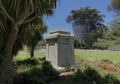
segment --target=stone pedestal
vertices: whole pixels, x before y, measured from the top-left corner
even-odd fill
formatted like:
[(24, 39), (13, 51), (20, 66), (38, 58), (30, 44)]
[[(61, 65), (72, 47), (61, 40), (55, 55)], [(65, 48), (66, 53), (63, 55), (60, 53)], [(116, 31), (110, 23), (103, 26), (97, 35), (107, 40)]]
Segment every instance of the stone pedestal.
[(75, 64), (74, 59), (74, 49), (73, 40), (73, 36), (71, 36), (69, 32), (65, 31), (53, 31), (55, 32), (51, 32), (46, 38), (46, 60), (50, 61), (54, 68), (56, 68), (58, 70), (69, 70), (71, 67), (72, 66)]

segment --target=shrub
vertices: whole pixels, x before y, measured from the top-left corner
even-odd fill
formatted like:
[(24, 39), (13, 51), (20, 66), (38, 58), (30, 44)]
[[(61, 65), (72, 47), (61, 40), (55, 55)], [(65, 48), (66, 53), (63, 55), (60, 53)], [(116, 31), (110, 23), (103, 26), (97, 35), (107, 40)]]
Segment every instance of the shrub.
[(15, 75), (14, 74), (13, 80), (13, 84), (30, 84), (30, 81), (28, 81), (27, 74), (25, 73), (20, 73)]
[(86, 75), (86, 79), (89, 81), (93, 81), (93, 80), (97, 82), (98, 80), (100, 82), (99, 78), (100, 79), (101, 79), (101, 75), (99, 74), (97, 70), (95, 70), (95, 69), (88, 66), (84, 71), (85, 75)]
[[(102, 84), (102, 80), (101, 82), (102, 78), (101, 76), (98, 72), (98, 71), (95, 70), (95, 69), (88, 66), (89, 67), (87, 67), (83, 70), (78, 69), (78, 71), (76, 72), (74, 77), (73, 80), (79, 82), (81, 84)], [(77, 83), (76, 82), (76, 84), (77, 84)]]
[(42, 67), (41, 68), (37, 67), (36, 68), (32, 68), (27, 74), (29, 81), (33, 84), (47, 84), (48, 81), (51, 81), (57, 78), (59, 74), (58, 73), (52, 66), (50, 63), (50, 62), (45, 61), (42, 63)]
[(114, 76), (109, 74), (105, 76), (104, 80), (104, 84), (120, 84), (120, 81)]
[(32, 68), (27, 74), (28, 80), (33, 84), (45, 84), (46, 82), (46, 81), (45, 77), (41, 71), (42, 70), (38, 67), (34, 68)]
[(75, 73), (74, 77), (72, 77), (69, 81), (71, 82), (68, 84), (120, 84), (120, 82), (115, 76), (108, 74), (104, 76), (104, 77), (99, 74), (97, 70), (88, 66), (86, 68), (82, 70), (81, 69), (77, 69), (79, 70)]
[(104, 39), (97, 39), (97, 42), (95, 42), (91, 45), (95, 48), (100, 49), (106, 49), (111, 45), (113, 45), (113, 42), (112, 41), (108, 41)]
[(108, 50), (115, 51), (120, 51), (120, 43), (119, 45), (115, 45), (108, 47)]
[(49, 63), (51, 62), (45, 61), (42, 63), (42, 70), (40, 71), (42, 71), (44, 75), (48, 76), (48, 81), (50, 81), (56, 79), (59, 75), (58, 71), (52, 67), (53, 66)]
[(73, 66), (71, 67), (71, 71), (77, 71), (77, 68)]

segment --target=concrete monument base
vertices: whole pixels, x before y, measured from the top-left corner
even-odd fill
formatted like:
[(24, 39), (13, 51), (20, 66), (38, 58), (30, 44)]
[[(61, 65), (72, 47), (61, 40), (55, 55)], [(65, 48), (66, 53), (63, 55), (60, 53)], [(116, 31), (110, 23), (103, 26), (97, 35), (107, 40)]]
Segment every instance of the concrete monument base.
[(74, 40), (73, 36), (70, 35), (70, 32), (64, 31), (54, 31), (50, 33), (46, 38), (46, 50), (47, 48), (46, 56), (46, 60), (50, 61), (54, 68), (55, 68), (60, 71), (64, 71), (72, 69), (70, 68), (75, 65), (74, 54)]

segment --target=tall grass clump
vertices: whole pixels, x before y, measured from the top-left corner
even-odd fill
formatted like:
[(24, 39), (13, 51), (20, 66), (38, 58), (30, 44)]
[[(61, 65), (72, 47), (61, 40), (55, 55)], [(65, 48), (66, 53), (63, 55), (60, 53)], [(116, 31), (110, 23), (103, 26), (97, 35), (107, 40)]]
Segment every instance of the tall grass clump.
[(88, 66), (84, 69), (78, 69), (78, 71), (76, 72), (74, 76), (73, 76), (69, 79), (69, 83), (67, 84), (120, 84), (120, 82), (115, 76), (108, 74), (104, 76), (101, 75), (96, 69), (92, 68), (89, 66)]

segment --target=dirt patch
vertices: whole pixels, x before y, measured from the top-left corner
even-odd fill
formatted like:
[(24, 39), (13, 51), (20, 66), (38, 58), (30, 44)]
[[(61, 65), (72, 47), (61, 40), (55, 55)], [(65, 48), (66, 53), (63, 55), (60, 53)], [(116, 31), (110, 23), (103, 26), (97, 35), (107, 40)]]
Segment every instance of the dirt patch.
[(116, 70), (116, 68), (110, 66), (104, 65), (99, 65), (99, 66), (101, 70), (101, 71), (110, 72), (115, 72)]

